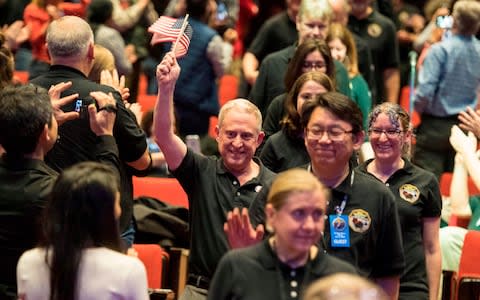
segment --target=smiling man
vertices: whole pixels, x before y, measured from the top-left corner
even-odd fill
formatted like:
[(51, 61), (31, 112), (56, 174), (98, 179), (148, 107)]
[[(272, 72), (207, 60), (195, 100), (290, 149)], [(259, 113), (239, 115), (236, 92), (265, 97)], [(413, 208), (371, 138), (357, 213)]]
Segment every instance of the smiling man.
[[(393, 194), (380, 182), (364, 174), (354, 171), (349, 161), (354, 151), (358, 151), (364, 139), (364, 133), (362, 129), (362, 114), (357, 105), (347, 97), (337, 92), (327, 92), (304, 104), (302, 108), (302, 124), (304, 128), (305, 143), (311, 162), (305, 167), (332, 191), (332, 198), (328, 205), (324, 236), (324, 247), (327, 252), (354, 265), (362, 276), (370, 278), (382, 287), (392, 299), (398, 299), (399, 279), (405, 265), (399, 219)], [(250, 214), (253, 225), (265, 223), (265, 198), (260, 195), (251, 206)]]
[(164, 154), (170, 170), (183, 187), (189, 198), (191, 243), (190, 247), (188, 283), (180, 300), (191, 299), (206, 299), (209, 284), (220, 258), (230, 249), (223, 228), (228, 212), (237, 207), (248, 207), (262, 187), (270, 185), (275, 174), (263, 166), (259, 160), (253, 157), (256, 150), (263, 140), (264, 134), (261, 130), (262, 117), (257, 107), (247, 100), (241, 99), (232, 100), (225, 104), (220, 111), (218, 125), (216, 130), (218, 146), (221, 158), (207, 157), (194, 153), (173, 131), (173, 95), (176, 81), (180, 73), (180, 68), (172, 53), (168, 53), (157, 68), (157, 79), (159, 87), (154, 122), (156, 141)]
[[(311, 160), (308, 169), (323, 183), (332, 189), (332, 198), (327, 209), (328, 217), (325, 229), (325, 245), (328, 252), (355, 265), (359, 270), (361, 274), (377, 282), (387, 293), (391, 299), (398, 299), (399, 277), (402, 273), (405, 264), (398, 216), (393, 195), (384, 185), (352, 169), (349, 163), (352, 153), (359, 150), (364, 138), (364, 133), (362, 129), (362, 116), (359, 108), (347, 97), (341, 94), (333, 92), (328, 92), (317, 97), (314, 101), (308, 102), (303, 106), (302, 122), (305, 132), (305, 144)], [(344, 222), (347, 227), (338, 226)]]

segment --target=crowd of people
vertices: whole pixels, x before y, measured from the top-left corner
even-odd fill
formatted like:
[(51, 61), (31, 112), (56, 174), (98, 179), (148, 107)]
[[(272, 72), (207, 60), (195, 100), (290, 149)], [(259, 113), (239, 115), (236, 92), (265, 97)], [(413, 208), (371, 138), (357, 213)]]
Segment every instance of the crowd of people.
[[(44, 0), (20, 1), (0, 1), (0, 174), (0, 266), (0, 299), (147, 299), (147, 273), (132, 248), (136, 240), (132, 176), (167, 176), (176, 178), (188, 196), (190, 239), (186, 287), (178, 299), (404, 299), (437, 300), (442, 295), (442, 271), (457, 271), (466, 230), (480, 230), (480, 198), (470, 196), (467, 185), (469, 177), (480, 188), (477, 140), (480, 136), (480, 40), (480, 2), (476, 0), (426, 0), (424, 14), (417, 3), (393, 0), (287, 0), (271, 11), (256, 0), (82, 0), (78, 1)], [(186, 15), (193, 31), (187, 55), (178, 58), (169, 44), (150, 45), (148, 29), (162, 14), (180, 18)], [(457, 217), (470, 219), (468, 228), (440, 225), (445, 210), (438, 182), (443, 172), (454, 172), (448, 206)], [(237, 67), (238, 97), (219, 104), (219, 78)], [(154, 109), (143, 114), (138, 104), (138, 78), (142, 72), (149, 77), (148, 90), (157, 95)], [(185, 139), (193, 134), (217, 148), (212, 156), (190, 147)], [(409, 105), (400, 105), (401, 89), (410, 88)], [(22, 83), (15, 77), (16, 71), (28, 71), (29, 83)], [(219, 118), (213, 134), (209, 132), (211, 116)], [(420, 116), (420, 125), (411, 122), (414, 112)]]

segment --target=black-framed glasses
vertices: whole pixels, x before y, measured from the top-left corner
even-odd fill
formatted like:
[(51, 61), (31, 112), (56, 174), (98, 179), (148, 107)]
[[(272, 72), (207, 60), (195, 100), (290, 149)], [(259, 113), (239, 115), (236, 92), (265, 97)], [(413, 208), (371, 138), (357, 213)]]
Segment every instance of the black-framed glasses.
[(312, 139), (321, 139), (325, 133), (327, 134), (328, 138), (332, 141), (342, 141), (347, 133), (348, 134), (349, 134), (353, 132), (352, 130), (344, 130), (343, 128), (335, 127), (327, 129), (325, 129), (317, 127), (313, 127), (311, 128), (307, 128), (307, 138)]
[(369, 130), (369, 134), (371, 138), (376, 138), (381, 136), (383, 132), (387, 137), (388, 138), (396, 138), (404, 131), (397, 129), (385, 129), (373, 128)]
[(304, 61), (302, 65), (302, 69), (303, 68), (310, 71), (313, 70), (319, 70), (326, 67), (326, 64), (323, 62), (312, 62)]

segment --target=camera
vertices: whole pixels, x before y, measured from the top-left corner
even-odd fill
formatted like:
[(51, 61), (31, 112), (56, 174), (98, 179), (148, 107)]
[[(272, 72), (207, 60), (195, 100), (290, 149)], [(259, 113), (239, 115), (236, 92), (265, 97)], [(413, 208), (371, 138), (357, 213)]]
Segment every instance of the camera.
[(453, 25), (453, 18), (451, 15), (448, 15), (444, 16), (438, 16), (436, 19), (436, 24), (439, 28), (446, 29), (451, 29)]
[(228, 11), (226, 6), (223, 2), (219, 2), (217, 8), (216, 19), (219, 21), (224, 21), (228, 16)]
[(78, 117), (81, 119), (89, 119), (88, 106), (91, 104), (96, 104), (96, 102), (91, 96), (87, 96), (82, 99), (77, 99), (75, 102), (75, 104), (74, 111), (78, 112), (80, 116)]

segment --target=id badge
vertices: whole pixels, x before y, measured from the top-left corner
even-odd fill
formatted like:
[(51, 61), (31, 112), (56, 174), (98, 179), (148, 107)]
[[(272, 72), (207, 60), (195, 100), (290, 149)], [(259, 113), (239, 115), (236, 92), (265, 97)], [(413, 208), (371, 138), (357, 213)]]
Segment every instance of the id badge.
[(348, 221), (348, 215), (329, 215), (330, 232), (331, 242), (331, 247), (350, 247), (350, 239)]

